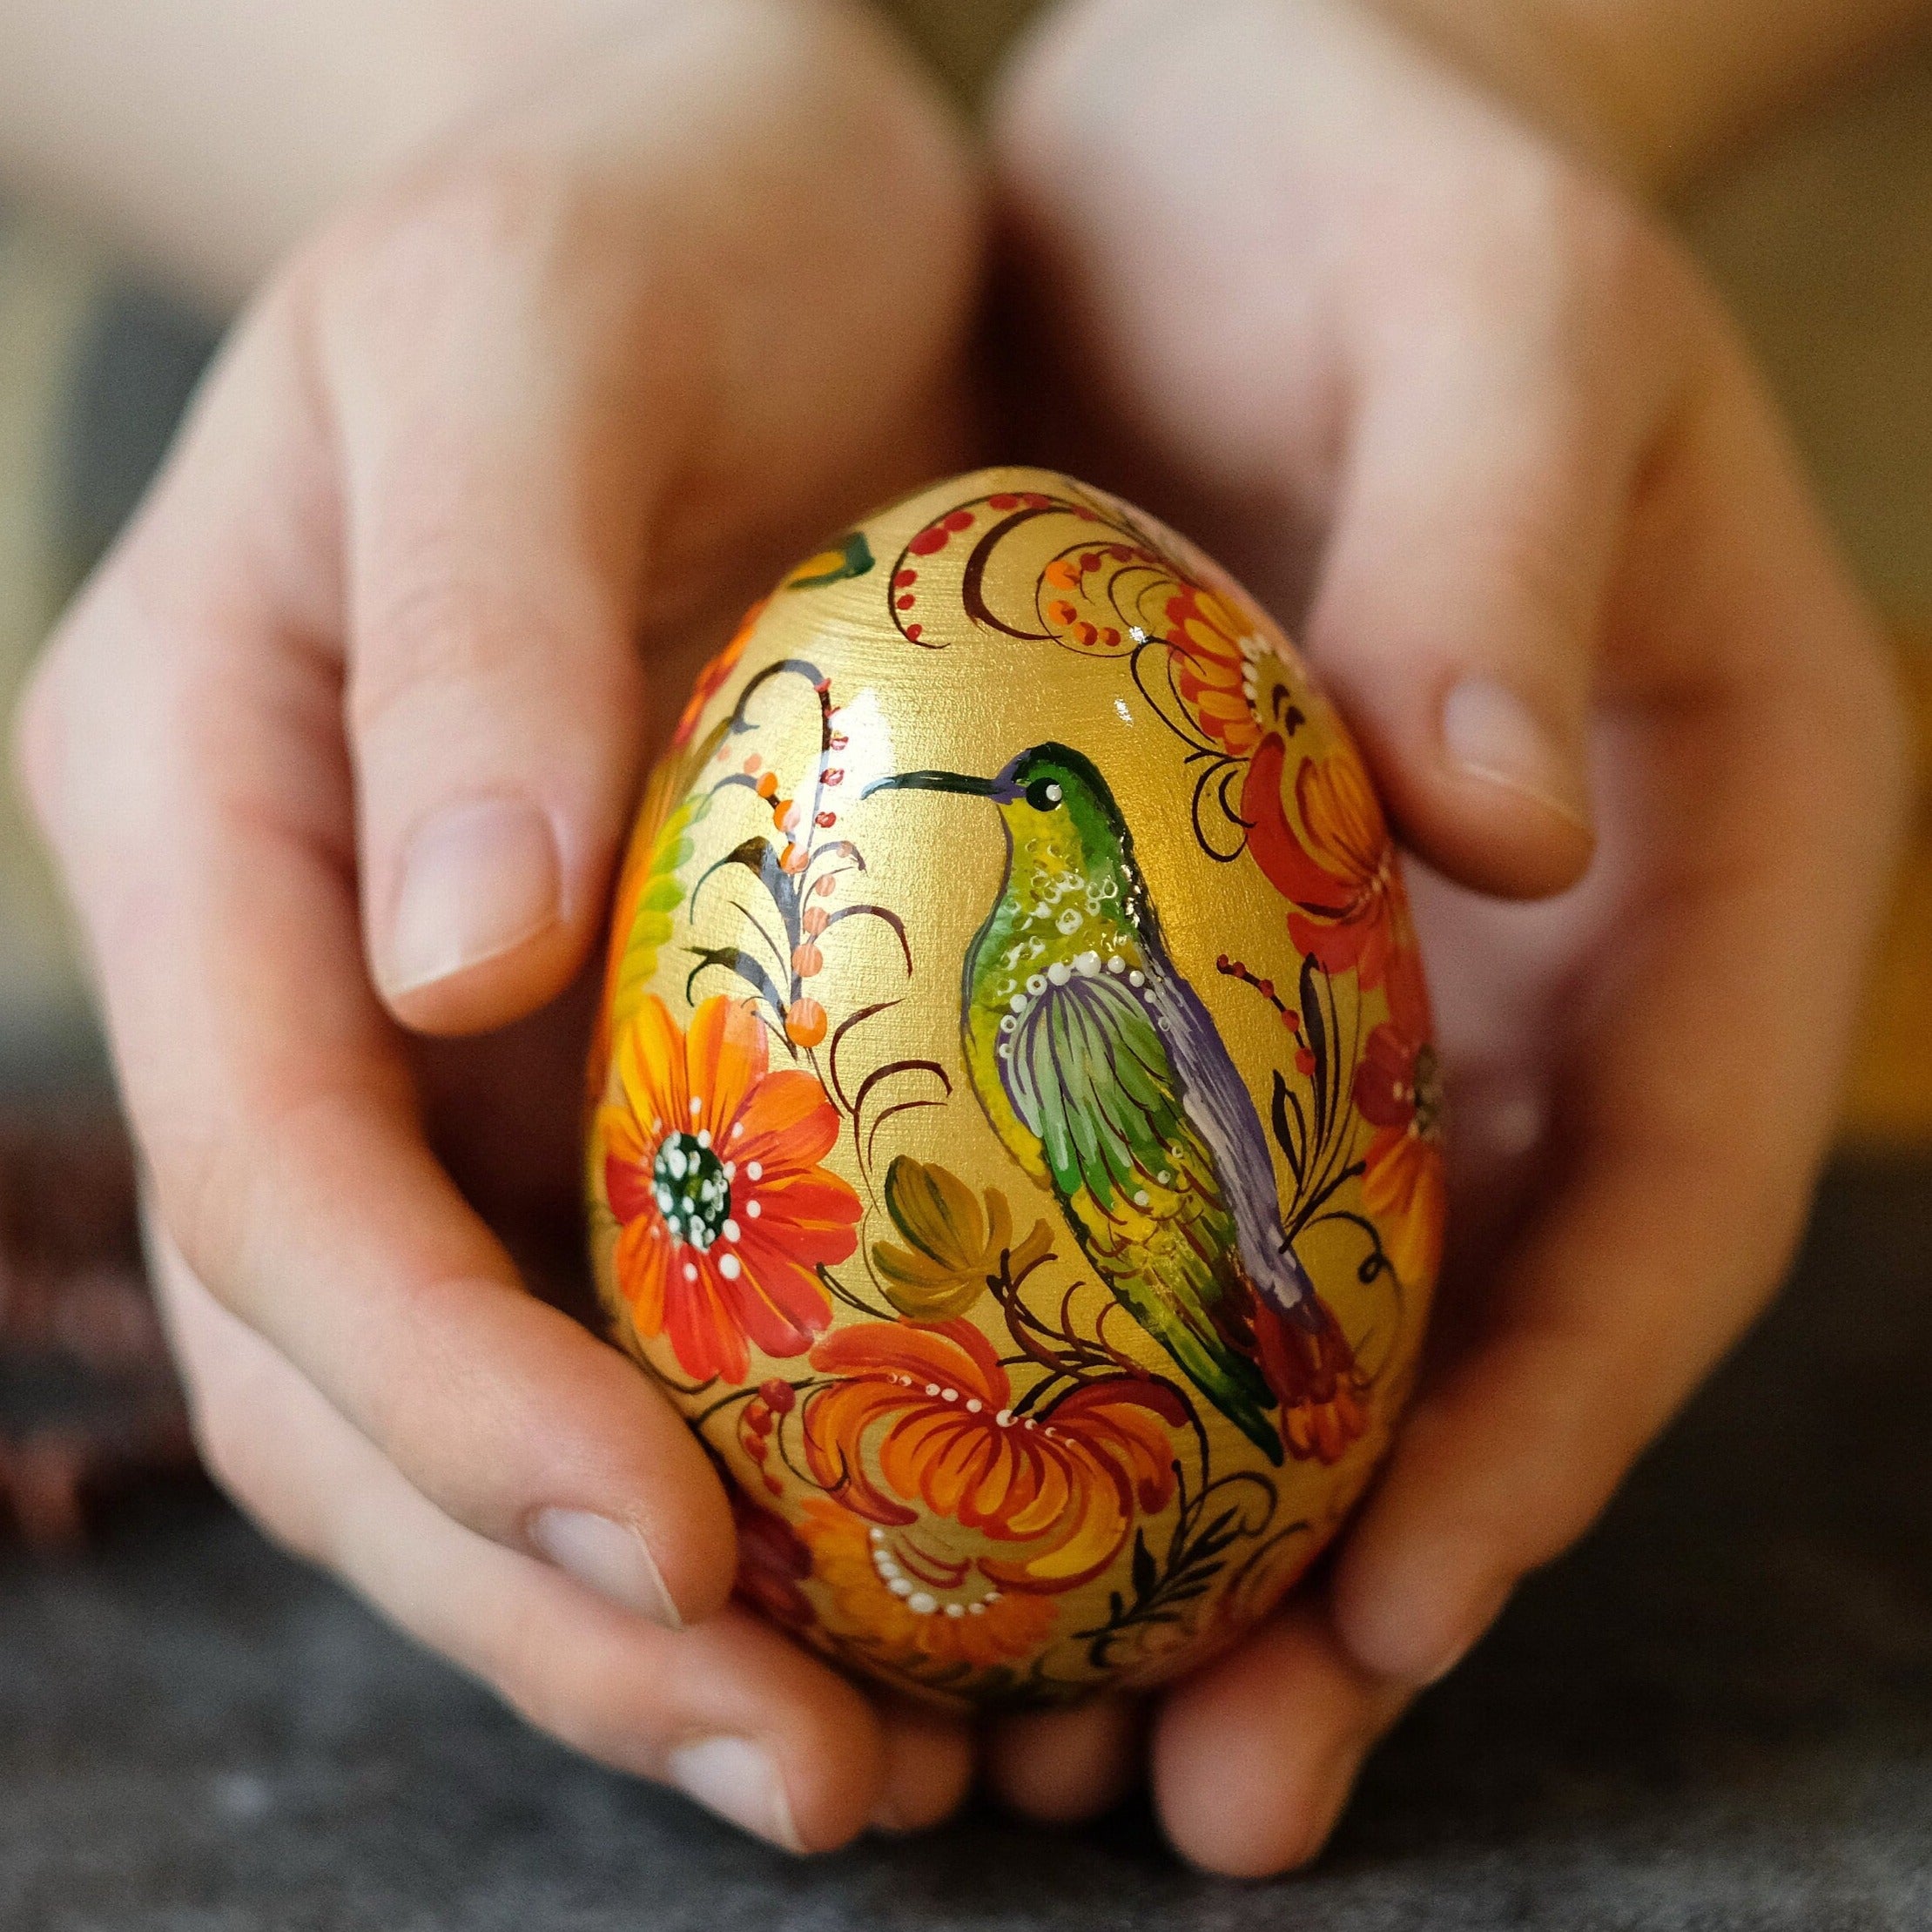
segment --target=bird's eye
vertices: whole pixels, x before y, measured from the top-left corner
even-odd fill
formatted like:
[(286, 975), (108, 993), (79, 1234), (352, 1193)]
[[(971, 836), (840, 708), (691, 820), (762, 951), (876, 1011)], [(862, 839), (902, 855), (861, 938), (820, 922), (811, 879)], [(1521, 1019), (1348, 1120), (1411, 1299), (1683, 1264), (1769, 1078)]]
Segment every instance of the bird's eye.
[(1062, 789), (1058, 784), (1049, 780), (1037, 779), (1027, 786), (1025, 795), (1029, 804), (1037, 811), (1049, 811), (1058, 806), (1062, 801)]

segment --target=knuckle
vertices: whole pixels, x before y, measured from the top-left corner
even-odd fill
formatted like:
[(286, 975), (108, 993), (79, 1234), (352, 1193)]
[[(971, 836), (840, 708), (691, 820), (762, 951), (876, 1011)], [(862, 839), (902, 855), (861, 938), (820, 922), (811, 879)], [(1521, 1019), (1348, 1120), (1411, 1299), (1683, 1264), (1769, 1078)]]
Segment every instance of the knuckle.
[[(21, 791), (45, 836), (56, 841), (65, 828), (71, 786), (111, 751), (104, 741), (127, 729), (127, 706), (99, 704), (94, 695), (113, 682), (125, 690), (125, 679), (116, 679), (120, 660), (136, 656), (125, 649), (125, 617), (118, 622), (105, 614), (99, 581), (84, 594), (44, 645), (20, 690), (10, 723), (15, 766)], [(165, 658), (165, 652), (143, 650), (142, 656)]]
[(1660, 231), (1619, 193), (1580, 173), (1567, 170), (1550, 197), (1545, 218), (1558, 262), (1567, 269), (1576, 299), (1626, 311), (1645, 300), (1665, 275), (1672, 257)]
[(657, 1675), (640, 1656), (627, 1653), (621, 1673), (602, 1672), (596, 1653), (560, 1654), (551, 1613), (535, 1602), (518, 1615), (501, 1637), (488, 1674), (502, 1699), (531, 1725), (577, 1751), (603, 1762), (637, 1765), (654, 1758), (662, 1726)]
[(57, 643), (48, 646), (24, 683), (10, 720), (10, 742), (21, 792), (45, 836), (52, 837), (57, 819), (57, 805), (64, 730), (64, 703), (59, 675), (59, 648)]
[(237, 1399), (232, 1391), (219, 1383), (192, 1387), (189, 1402), (189, 1420), (194, 1442), (208, 1475), (231, 1500), (251, 1514), (260, 1514), (268, 1493), (259, 1426), (260, 1419), (252, 1404)]
[(1860, 775), (1869, 797), (1868, 818), (1883, 831), (1886, 852), (1905, 825), (1918, 784), (1917, 757), (1910, 708), (1898, 656), (1870, 622), (1856, 623), (1837, 650), (1823, 654), (1828, 660), (1821, 668), (1819, 717), (1836, 719), (1836, 732), (1851, 772)]
[[(367, 594), (350, 658), (343, 710), (352, 737), (366, 741), (383, 730), (447, 737), (451, 717), (468, 714), (487, 728), (489, 721), (562, 708), (583, 717), (610, 721), (630, 720), (642, 704), (645, 675), (639, 653), (615, 610), (587, 594), (576, 611), (565, 608), (565, 593), (554, 579), (529, 588), (479, 584), (446, 563), (455, 545), (432, 539), (391, 563)], [(494, 735), (486, 728), (476, 736), (479, 747)]]
[(501, 144), (484, 150), (466, 149), (422, 163), (339, 216), (297, 259), (292, 279), (308, 293), (333, 343), (354, 338), (394, 350), (423, 337), (439, 338), (494, 284), (508, 294), (514, 282), (554, 258), (580, 225), (570, 215), (585, 203), (585, 185), (560, 155), (535, 144)]
[(479, 622), (475, 592), (426, 549), (405, 562), (399, 560), (369, 587), (358, 616), (358, 648), (352, 652), (346, 697), (346, 715), (352, 734), (366, 737), (387, 717), (429, 693), (444, 693), (452, 689), (488, 689), (501, 679), (509, 662), (531, 647), (507, 624)]
[(1540, 149), (1512, 157), (1511, 165), (1482, 185), (1491, 211), (1472, 246), (1453, 243), (1464, 303), (1492, 326), (1501, 324), (1513, 340), (1542, 341), (1595, 385), (1617, 381), (1680, 360), (1687, 319), (1703, 312), (1698, 273), (1666, 230), (1612, 184), (1579, 167), (1561, 154)]
[(188, 1111), (172, 1114), (151, 1110), (143, 1136), (158, 1208), (190, 1270), (226, 1308), (251, 1321), (274, 1293), (272, 1242), (286, 1236), (285, 1222), (298, 1208), (309, 1212), (311, 1177), (322, 1170), (342, 1140), (367, 1120), (394, 1117), (413, 1107), (414, 1090), (406, 1065), (381, 1062), (336, 1072), (337, 1086), (320, 1090), (299, 1049), (293, 1067), (277, 1061), (241, 1063), (223, 1055), (208, 1069)]
[(190, 1430), (204, 1469), (217, 1486), (232, 1503), (287, 1546), (310, 1558), (319, 1553), (313, 1526), (293, 1500), (286, 1451), (286, 1421), (275, 1400), (275, 1393), (229, 1350), (205, 1344), (190, 1343), (182, 1352)]
[(1484, 539), (1498, 610), (1510, 621), (1493, 630), (1494, 649), (1515, 660), (1506, 669), (1531, 684), (1549, 686), (1552, 697), (1561, 691), (1572, 702), (1581, 702), (1587, 679), (1595, 627), (1596, 578), (1581, 547), (1548, 515), (1538, 514), (1527, 502), (1519, 513), (1500, 518)]

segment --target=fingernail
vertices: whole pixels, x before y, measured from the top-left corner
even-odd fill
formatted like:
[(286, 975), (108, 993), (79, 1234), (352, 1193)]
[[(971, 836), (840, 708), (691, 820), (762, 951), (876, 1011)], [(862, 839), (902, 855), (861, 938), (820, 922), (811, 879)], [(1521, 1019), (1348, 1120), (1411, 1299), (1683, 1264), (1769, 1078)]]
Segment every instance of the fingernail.
[(1441, 717), (1442, 741), (1451, 761), (1465, 772), (1508, 789), (1587, 829), (1591, 819), (1589, 798), (1579, 761), (1568, 754), (1518, 695), (1496, 678), (1475, 676), (1453, 686), (1444, 702)]
[(562, 867), (549, 818), (526, 798), (505, 796), (478, 798), (448, 807), (428, 818), (410, 837), (390, 927), (384, 986), (392, 995), (414, 991), (508, 951), (557, 920), (560, 913)]
[(643, 1535), (629, 1526), (590, 1511), (550, 1506), (537, 1512), (529, 1524), (530, 1541), (547, 1558), (584, 1585), (616, 1603), (672, 1630), (683, 1629), (683, 1624)]
[(792, 1852), (802, 1852), (782, 1777), (769, 1754), (749, 1740), (732, 1736), (717, 1736), (691, 1741), (674, 1747), (667, 1755), (665, 1768), (668, 1780), (688, 1796), (745, 1831)]

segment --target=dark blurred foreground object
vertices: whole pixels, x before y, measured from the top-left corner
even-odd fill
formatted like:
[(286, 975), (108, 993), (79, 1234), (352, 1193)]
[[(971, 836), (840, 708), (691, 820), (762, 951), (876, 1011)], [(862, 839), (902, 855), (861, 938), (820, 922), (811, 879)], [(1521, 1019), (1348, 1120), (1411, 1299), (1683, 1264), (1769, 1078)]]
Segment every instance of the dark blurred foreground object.
[(76, 1103), (0, 1109), (0, 1534), (17, 1536), (37, 1552), (61, 1552), (80, 1545), (99, 1513), (134, 1488), (190, 1476), (196, 1464), (185, 1411), (142, 1268), (130, 1148), (118, 1117), (104, 1105)]

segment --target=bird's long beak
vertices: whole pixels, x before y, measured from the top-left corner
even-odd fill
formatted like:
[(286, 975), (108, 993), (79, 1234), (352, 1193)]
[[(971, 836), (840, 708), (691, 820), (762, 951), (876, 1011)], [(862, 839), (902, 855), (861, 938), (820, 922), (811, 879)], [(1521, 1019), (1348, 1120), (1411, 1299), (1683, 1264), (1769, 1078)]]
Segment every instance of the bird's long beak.
[(861, 797), (868, 798), (878, 791), (890, 789), (916, 789), (990, 798), (995, 796), (996, 780), (940, 770), (925, 770), (893, 774), (879, 778), (865, 787)]

